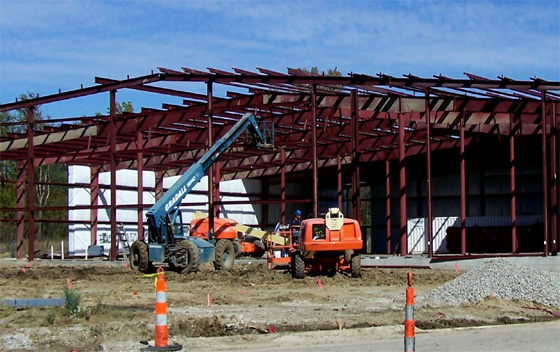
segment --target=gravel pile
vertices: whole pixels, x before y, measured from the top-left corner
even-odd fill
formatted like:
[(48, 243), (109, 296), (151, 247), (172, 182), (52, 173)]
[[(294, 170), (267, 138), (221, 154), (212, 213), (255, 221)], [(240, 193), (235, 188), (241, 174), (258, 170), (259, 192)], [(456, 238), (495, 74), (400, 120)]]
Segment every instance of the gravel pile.
[(478, 267), (467, 272), (426, 294), (417, 297), (417, 303), (424, 306), (457, 305), (480, 301), (489, 296), (493, 296), (503, 300), (512, 300), (519, 299), (531, 301), (547, 306), (560, 308), (560, 273), (538, 270), (516, 264), (505, 259), (500, 258), (490, 260)]

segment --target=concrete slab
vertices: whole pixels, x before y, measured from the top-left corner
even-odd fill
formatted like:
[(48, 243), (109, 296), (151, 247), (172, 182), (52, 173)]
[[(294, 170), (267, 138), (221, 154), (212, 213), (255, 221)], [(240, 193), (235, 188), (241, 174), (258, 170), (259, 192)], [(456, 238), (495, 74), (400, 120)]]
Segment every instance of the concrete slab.
[[(481, 265), (486, 261), (494, 259), (490, 258), (465, 259), (444, 261), (440, 260), (436, 261), (432, 261), (426, 256), (419, 255), (402, 257), (398, 256), (368, 255), (362, 255), (362, 266), (366, 268), (371, 267), (409, 267), (430, 268), (448, 270), (455, 270), (455, 264), (459, 271), (468, 271)], [(540, 270), (545, 270), (549, 271), (560, 272), (560, 256), (550, 256), (546, 257), (530, 256), (525, 257), (501, 257), (504, 259), (520, 265), (529, 267)]]

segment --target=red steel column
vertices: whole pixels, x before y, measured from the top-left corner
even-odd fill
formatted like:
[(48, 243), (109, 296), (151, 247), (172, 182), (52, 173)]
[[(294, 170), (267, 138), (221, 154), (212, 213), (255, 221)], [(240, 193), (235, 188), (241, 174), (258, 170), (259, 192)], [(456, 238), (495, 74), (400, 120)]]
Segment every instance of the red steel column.
[(139, 131), (137, 133), (137, 146), (138, 150), (137, 155), (137, 183), (138, 181), (137, 190), (137, 204), (138, 202), (137, 215), (138, 239), (143, 241), (144, 237), (144, 229), (143, 225), (144, 221), (143, 210), (143, 151), (143, 133)]
[(342, 172), (341, 159), (340, 155), (337, 155), (337, 201), (338, 207), (342, 212)]
[(558, 116), (556, 116), (556, 104), (552, 103), (552, 125), (555, 128), (550, 131), (550, 153), (551, 167), (550, 172), (552, 176), (552, 187), (550, 200), (552, 211), (550, 223), (550, 233), (552, 241), (552, 253), (557, 255), (558, 251), (558, 179)]
[(26, 184), (26, 168), (25, 162), (17, 160), (17, 174), (16, 197), (17, 207), (18, 209), (16, 213), (16, 243), (15, 241), (16, 257), (18, 259), (23, 259), (24, 230), (25, 230), (24, 224), (25, 222), (25, 212), (26, 202), (25, 198), (26, 194), (25, 190)]
[(386, 248), (387, 254), (391, 254), (391, 201), (390, 178), (390, 164), (389, 160), (385, 160), (385, 164), (386, 198)]
[(426, 97), (425, 102), (426, 124), (426, 147), (427, 145), (426, 154), (427, 182), (426, 186), (427, 196), (427, 232), (426, 234), (428, 242), (428, 254), (429, 258), (433, 258), (433, 237), (432, 220), (433, 216), (432, 209), (432, 169), (431, 146), (431, 123), (430, 112), (429, 99), (430, 93), (428, 88), (426, 88), (425, 93)]
[(97, 245), (98, 215), (98, 210), (99, 182), (99, 166), (92, 166), (90, 169), (90, 202), (92, 207), (90, 210), (90, 220), (91, 224), (90, 241), (91, 245)]
[(34, 147), (33, 138), (34, 134), (33, 131), (34, 117), (33, 106), (27, 107), (27, 137), (28, 141), (27, 156), (27, 178), (28, 182), (27, 187), (27, 201), (28, 223), (28, 261), (34, 261), (34, 242), (35, 238), (34, 213), (34, 203), (35, 199), (34, 194), (34, 167), (33, 163)]
[(285, 164), (285, 148), (281, 146), (281, 171), (280, 180), (281, 190), (280, 194), (281, 198), (281, 224), (286, 224), (286, 202), (285, 204), (286, 196), (286, 187)]
[(510, 137), (509, 141), (510, 155), (510, 183), (511, 205), (511, 243), (512, 253), (516, 253), (518, 249), (517, 233), (516, 218), (516, 186), (515, 163), (515, 135), (513, 129), (513, 116), (510, 115)]
[(117, 182), (116, 175), (116, 147), (117, 137), (115, 121), (116, 115), (116, 90), (110, 90), (110, 117), (109, 121), (110, 145), (110, 175), (111, 183), (110, 188), (111, 198), (110, 215), (111, 237), (111, 245), (110, 258), (113, 262), (117, 259), (117, 245), (116, 241), (117, 227), (117, 205), (116, 186)]
[(547, 125), (546, 114), (545, 97), (546, 99), (545, 91), (541, 91), (541, 121), (542, 143), (542, 162), (543, 184), (543, 205), (544, 245), (544, 256), (548, 256), (549, 252), (549, 207), (548, 194), (549, 190), (548, 185), (548, 173), (547, 136)]
[(313, 215), (315, 218), (318, 217), (318, 173), (317, 160), (318, 156), (317, 145), (317, 120), (316, 97), (316, 85), (314, 84), (312, 88), (311, 94), (312, 106), (312, 151), (312, 195)]
[[(214, 231), (214, 166), (210, 165), (208, 172), (208, 198), (209, 230), (213, 235)], [(208, 130), (208, 150), (213, 146), (213, 84), (210, 80), (207, 84), (207, 108)]]
[(465, 135), (464, 131), (465, 117), (465, 110), (461, 114), (460, 125), (459, 123), (460, 141), (460, 212), (461, 234), (461, 255), (466, 256), (466, 182), (465, 159)]
[(557, 139), (558, 127), (558, 116), (556, 116), (556, 104), (552, 103), (552, 123), (553, 129), (551, 129), (550, 138), (551, 158), (550, 156), (551, 164), (551, 174), (552, 178), (551, 180), (552, 184), (551, 189), (551, 207), (552, 211), (551, 216), (551, 252), (556, 255), (558, 251), (558, 200), (558, 143)]
[[(269, 225), (269, 206), (268, 202), (263, 202), (261, 207), (262, 223), (261, 228), (265, 229), (265, 231), (268, 231)], [(263, 179), (261, 182), (262, 191), (261, 194), (261, 198), (266, 200), (270, 199), (270, 183), (268, 179)]]
[(165, 171), (159, 170), (157, 172), (156, 170), (155, 183), (155, 201), (159, 200), (162, 196), (164, 192), (163, 186), (163, 182), (166, 174)]
[(351, 138), (352, 142), (352, 164), (354, 173), (352, 180), (352, 195), (353, 215), (355, 219), (361, 222), (360, 191), (360, 177), (359, 156), (360, 152), (359, 147), (359, 128), (358, 105), (358, 97), (357, 90), (355, 89), (351, 91), (351, 114), (352, 134)]
[(406, 177), (405, 154), (405, 134), (404, 127), (405, 121), (404, 114), (399, 113), (398, 118), (399, 130), (398, 128), (399, 154), (399, 179), (400, 201), (400, 255), (405, 257), (408, 253), (407, 248), (407, 236), (406, 229), (407, 225), (406, 223), (407, 219), (406, 202)]
[(218, 218), (220, 213), (220, 207), (215, 205), (215, 204), (219, 203), (220, 199), (220, 190), (219, 185), (221, 177), (220, 172), (220, 163), (218, 160), (215, 164), (214, 171), (214, 194), (214, 214), (213, 214), (215, 218)]

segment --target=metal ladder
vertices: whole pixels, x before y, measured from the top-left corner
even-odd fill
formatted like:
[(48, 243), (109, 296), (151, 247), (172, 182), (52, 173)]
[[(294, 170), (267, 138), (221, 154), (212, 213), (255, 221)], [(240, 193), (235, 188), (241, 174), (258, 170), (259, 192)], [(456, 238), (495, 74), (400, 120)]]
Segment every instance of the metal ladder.
[(130, 246), (126, 232), (124, 229), (124, 225), (121, 223), (117, 225), (117, 234), (119, 243), (119, 247), (122, 248), (123, 259), (126, 260), (128, 255), (130, 252)]

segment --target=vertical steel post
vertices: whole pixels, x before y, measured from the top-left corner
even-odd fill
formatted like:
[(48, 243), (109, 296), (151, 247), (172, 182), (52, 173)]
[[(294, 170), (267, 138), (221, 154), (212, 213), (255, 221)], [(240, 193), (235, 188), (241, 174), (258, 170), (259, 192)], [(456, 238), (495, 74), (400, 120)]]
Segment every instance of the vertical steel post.
[(214, 210), (213, 217), (218, 218), (220, 213), (220, 209), (219, 205), (217, 206), (215, 205), (219, 203), (220, 199), (220, 190), (219, 185), (221, 177), (220, 172), (220, 166), (219, 161), (216, 161), (214, 169), (214, 193)]
[(360, 194), (360, 175), (359, 158), (360, 154), (359, 145), (359, 125), (358, 102), (358, 96), (357, 89), (351, 90), (351, 119), (352, 133), (351, 137), (352, 143), (352, 164), (353, 168), (352, 191), (353, 217), (361, 223)]
[(342, 175), (341, 156), (337, 154), (337, 204), (339, 209), (342, 210)]
[(90, 210), (90, 222), (91, 226), (90, 239), (90, 245), (97, 245), (98, 216), (99, 188), (99, 165), (95, 165), (90, 167), (90, 203), (92, 207)]
[(433, 258), (433, 236), (432, 221), (433, 215), (432, 210), (432, 166), (431, 143), (431, 127), (430, 108), (429, 101), (430, 93), (428, 88), (426, 88), (425, 93), (426, 97), (425, 102), (426, 126), (426, 156), (427, 182), (426, 186), (427, 198), (427, 233), (426, 233), (428, 244), (428, 254), (429, 258)]
[(459, 125), (460, 139), (460, 212), (461, 234), (461, 255), (466, 256), (466, 180), (465, 157), (465, 134), (464, 130), (465, 120), (465, 111), (462, 111)]
[(510, 188), (511, 210), (511, 243), (512, 253), (516, 253), (518, 249), (517, 233), (516, 218), (516, 191), (515, 156), (515, 133), (513, 127), (513, 115), (510, 115), (510, 130), (509, 147), (510, 161)]
[(110, 215), (111, 237), (111, 244), (110, 259), (114, 262), (117, 258), (117, 244), (116, 240), (117, 228), (117, 204), (116, 187), (117, 183), (116, 174), (116, 150), (117, 136), (115, 120), (116, 118), (116, 90), (110, 90), (110, 117), (109, 121), (110, 147), (110, 177), (111, 181), (110, 190), (111, 196)]
[(404, 127), (405, 121), (404, 114), (399, 113), (398, 118), (398, 122), (399, 160), (399, 179), (400, 201), (400, 255), (405, 257), (408, 253), (407, 248), (407, 226), (406, 222), (407, 220), (406, 201), (406, 177), (405, 154), (405, 132)]
[(158, 170), (156, 171), (155, 180), (155, 201), (159, 200), (163, 195), (164, 194), (163, 183), (166, 173), (166, 172), (162, 170)]
[(551, 228), (550, 232), (551, 238), (551, 251), (555, 256), (558, 251), (558, 217), (559, 219), (558, 208), (558, 143), (557, 139), (558, 127), (558, 122), (556, 114), (556, 104), (552, 103), (551, 105), (552, 111), (551, 126), (550, 139), (550, 143), (551, 153), (550, 151), (551, 168), (550, 172), (551, 176)]
[[(267, 203), (263, 203), (262, 208), (261, 206), (262, 223), (261, 227), (267, 231), (268, 231), (269, 225), (269, 204)], [(262, 182), (262, 195), (263, 199), (269, 199), (270, 197), (270, 183), (268, 179), (263, 179)]]
[(17, 207), (16, 218), (16, 232), (15, 255), (17, 259), (23, 259), (24, 240), (25, 222), (25, 216), (26, 198), (25, 200), (26, 192), (25, 193), (26, 185), (26, 166), (24, 161), (17, 160), (17, 173), (16, 196)]
[(547, 134), (547, 127), (546, 110), (545, 101), (546, 95), (545, 91), (541, 91), (541, 120), (542, 142), (542, 156), (543, 190), (543, 205), (544, 245), (544, 257), (548, 256), (549, 252), (549, 207), (548, 194), (549, 190), (548, 185), (548, 175)]
[(386, 253), (391, 255), (391, 200), (390, 177), (390, 162), (386, 158), (385, 163), (385, 181), (386, 195), (385, 193), (386, 199)]
[(281, 190), (280, 194), (281, 198), (281, 224), (286, 224), (286, 186), (285, 163), (285, 149), (286, 148), (282, 147), (280, 148), (281, 152), (281, 169), (280, 182)]
[(27, 107), (27, 137), (28, 141), (27, 156), (27, 181), (28, 179), (27, 189), (28, 234), (28, 255), (29, 261), (34, 261), (34, 242), (35, 238), (34, 213), (34, 204), (35, 200), (34, 193), (35, 195), (34, 186), (35, 182), (34, 177), (34, 167), (33, 163), (34, 153), (33, 133), (34, 115), (34, 106)]
[[(214, 231), (214, 167), (215, 166), (211, 165), (208, 170), (208, 210), (209, 230), (213, 235)], [(213, 146), (213, 82), (208, 80), (207, 85), (207, 108), (208, 130), (208, 143), (207, 145), (209, 149)]]
[(312, 107), (312, 172), (312, 193), (313, 215), (315, 218), (318, 217), (318, 173), (317, 160), (318, 156), (317, 145), (317, 111), (316, 107), (317, 103), (316, 98), (316, 91), (317, 87), (316, 84), (313, 84), (311, 93)]
[(143, 158), (143, 134), (140, 130), (137, 133), (137, 146), (138, 150), (137, 155), (137, 183), (138, 181), (137, 190), (137, 204), (138, 202), (137, 215), (138, 239), (143, 240), (144, 236), (144, 232), (143, 223), (144, 219), (143, 210), (143, 165), (144, 167)]

